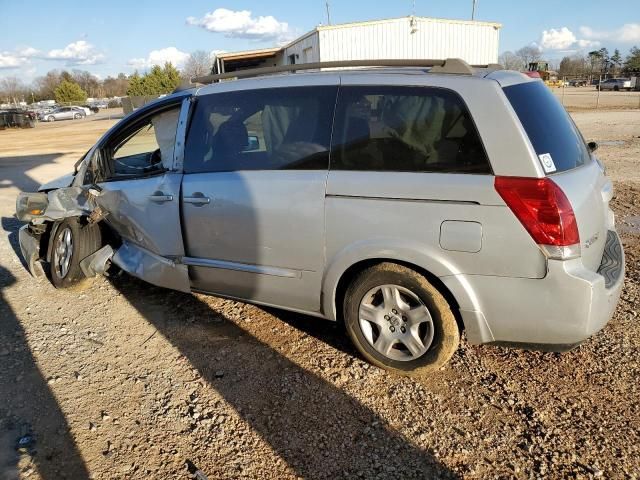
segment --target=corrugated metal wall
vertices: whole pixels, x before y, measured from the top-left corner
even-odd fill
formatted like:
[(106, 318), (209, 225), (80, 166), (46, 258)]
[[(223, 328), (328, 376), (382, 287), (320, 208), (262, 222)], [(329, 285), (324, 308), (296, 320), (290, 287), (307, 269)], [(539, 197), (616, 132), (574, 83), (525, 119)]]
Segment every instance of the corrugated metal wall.
[(298, 41), (285, 48), (283, 57), (281, 60), (282, 64), (288, 64), (290, 55), (297, 55), (295, 63), (312, 63), (320, 61), (320, 55), (318, 43), (318, 32), (314, 31), (309, 34)]
[[(319, 30), (319, 61), (349, 60), (382, 58), (421, 59), (461, 58), (471, 64), (498, 63), (499, 27), (481, 22), (461, 22), (415, 17), (415, 28), (412, 28), (410, 16), (386, 21), (349, 25)], [(300, 63), (305, 62), (301, 48)], [(303, 42), (316, 36), (312, 35), (302, 40)], [(297, 48), (297, 43), (286, 49)], [(313, 48), (316, 52), (318, 42)]]

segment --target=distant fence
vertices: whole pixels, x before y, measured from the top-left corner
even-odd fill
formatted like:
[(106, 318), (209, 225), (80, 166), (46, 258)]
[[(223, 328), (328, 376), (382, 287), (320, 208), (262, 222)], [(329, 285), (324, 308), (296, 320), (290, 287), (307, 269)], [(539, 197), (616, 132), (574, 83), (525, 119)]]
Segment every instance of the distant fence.
[(640, 91), (598, 91), (595, 86), (579, 87), (561, 86), (563, 87), (551, 87), (553, 92), (565, 107), (570, 110), (589, 109), (640, 109)]

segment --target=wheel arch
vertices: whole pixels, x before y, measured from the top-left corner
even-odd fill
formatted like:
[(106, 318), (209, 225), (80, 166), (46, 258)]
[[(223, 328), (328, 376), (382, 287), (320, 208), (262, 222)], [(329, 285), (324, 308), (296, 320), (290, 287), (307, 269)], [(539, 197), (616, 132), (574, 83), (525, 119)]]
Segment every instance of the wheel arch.
[(392, 263), (403, 266), (417, 272), (424, 277), (443, 295), (450, 307), (456, 319), (460, 331), (463, 331), (464, 324), (459, 313), (459, 305), (457, 300), (453, 294), (439, 278), (420, 265), (403, 260), (394, 258), (369, 258), (358, 261), (347, 268), (340, 277), (336, 285), (332, 301), (335, 321), (342, 322), (342, 310), (340, 307), (344, 301), (344, 297), (348, 287), (356, 276), (366, 269), (382, 263)]

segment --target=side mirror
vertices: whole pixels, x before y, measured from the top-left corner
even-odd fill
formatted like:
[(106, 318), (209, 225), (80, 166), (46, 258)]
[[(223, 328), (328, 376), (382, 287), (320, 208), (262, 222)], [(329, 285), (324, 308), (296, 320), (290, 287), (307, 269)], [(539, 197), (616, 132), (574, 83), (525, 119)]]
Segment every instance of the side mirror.
[(590, 151), (591, 152), (595, 152), (599, 147), (598, 143), (593, 141), (592, 141), (587, 144), (587, 145)]

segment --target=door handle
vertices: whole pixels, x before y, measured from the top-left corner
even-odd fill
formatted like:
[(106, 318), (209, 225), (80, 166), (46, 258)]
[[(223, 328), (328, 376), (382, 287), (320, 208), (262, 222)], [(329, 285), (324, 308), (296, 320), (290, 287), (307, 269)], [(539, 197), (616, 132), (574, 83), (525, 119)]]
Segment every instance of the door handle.
[(164, 192), (158, 191), (149, 196), (150, 200), (157, 203), (162, 203), (170, 201), (173, 201), (173, 196), (171, 195), (166, 195), (162, 193)]
[(196, 192), (191, 196), (187, 197), (183, 197), (183, 203), (193, 204), (195, 206), (202, 206), (210, 203), (211, 199), (205, 196), (200, 192)]

